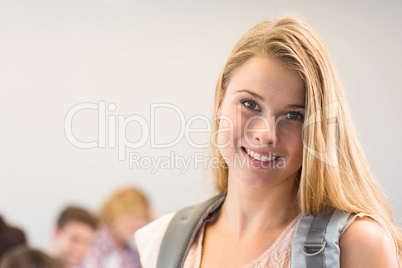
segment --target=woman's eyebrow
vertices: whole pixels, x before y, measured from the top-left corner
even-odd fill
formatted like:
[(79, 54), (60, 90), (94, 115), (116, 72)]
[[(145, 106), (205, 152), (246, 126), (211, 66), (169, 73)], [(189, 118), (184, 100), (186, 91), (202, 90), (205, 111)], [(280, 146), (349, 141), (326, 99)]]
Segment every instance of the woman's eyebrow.
[(242, 89), (235, 92), (236, 93), (241, 93), (245, 92), (251, 95), (257, 99), (262, 100), (260, 101), (264, 101), (264, 98), (261, 96), (247, 89)]
[(303, 103), (303, 105), (295, 104), (289, 104), (284, 106), (285, 109), (290, 108), (303, 108), (304, 110), (305, 106)]

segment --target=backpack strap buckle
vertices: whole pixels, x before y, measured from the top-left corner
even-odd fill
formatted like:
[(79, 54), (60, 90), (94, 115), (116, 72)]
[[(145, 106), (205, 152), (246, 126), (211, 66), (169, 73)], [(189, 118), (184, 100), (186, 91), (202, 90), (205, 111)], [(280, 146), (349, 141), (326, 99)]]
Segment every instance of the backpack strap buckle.
[(325, 249), (326, 245), (326, 241), (323, 241), (323, 243), (308, 243), (304, 242), (304, 245), (302, 249), (302, 252), (304, 255), (309, 257), (314, 256), (319, 254)]

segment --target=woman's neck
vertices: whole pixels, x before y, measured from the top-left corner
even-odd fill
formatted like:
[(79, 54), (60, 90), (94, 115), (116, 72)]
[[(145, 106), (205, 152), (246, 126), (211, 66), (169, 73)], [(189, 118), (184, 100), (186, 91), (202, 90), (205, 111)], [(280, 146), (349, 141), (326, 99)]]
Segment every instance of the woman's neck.
[(228, 193), (225, 201), (220, 211), (219, 220), (234, 231), (239, 237), (246, 235), (251, 232), (263, 232), (271, 229), (280, 228), (285, 226), (300, 213), (300, 206), (298, 200), (298, 182), (295, 180), (289, 180), (280, 185), (275, 186), (268, 188), (254, 188), (234, 183), (229, 183)]

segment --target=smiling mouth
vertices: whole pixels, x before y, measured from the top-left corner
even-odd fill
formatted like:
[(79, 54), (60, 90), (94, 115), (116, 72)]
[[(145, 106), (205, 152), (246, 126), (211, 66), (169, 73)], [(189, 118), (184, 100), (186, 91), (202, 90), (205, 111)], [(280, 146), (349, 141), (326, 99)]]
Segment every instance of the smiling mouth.
[(262, 155), (244, 147), (241, 147), (244, 152), (248, 155), (254, 159), (255, 159), (262, 162), (270, 162), (275, 161), (281, 157), (279, 156), (272, 156)]

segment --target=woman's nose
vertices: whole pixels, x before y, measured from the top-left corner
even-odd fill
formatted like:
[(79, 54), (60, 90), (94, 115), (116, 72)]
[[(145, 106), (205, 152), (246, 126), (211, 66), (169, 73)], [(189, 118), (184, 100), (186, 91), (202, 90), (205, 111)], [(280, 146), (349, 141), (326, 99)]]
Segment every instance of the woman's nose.
[(252, 145), (263, 147), (268, 145), (275, 146), (278, 140), (277, 133), (275, 117), (271, 116), (263, 117), (264, 116), (260, 116), (253, 118), (251, 118), (248, 129), (246, 126), (246, 131), (252, 134), (250, 135), (251, 141), (250, 141)]

